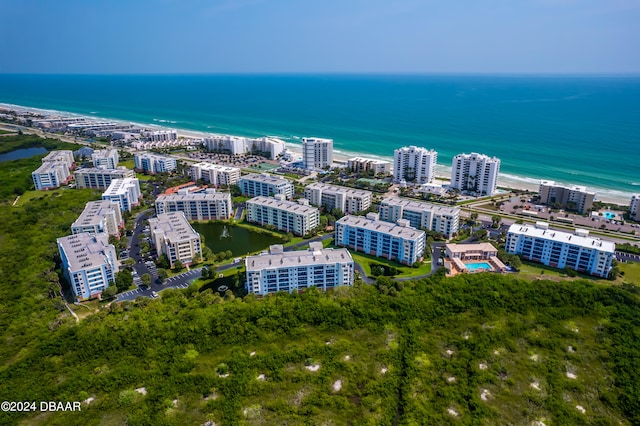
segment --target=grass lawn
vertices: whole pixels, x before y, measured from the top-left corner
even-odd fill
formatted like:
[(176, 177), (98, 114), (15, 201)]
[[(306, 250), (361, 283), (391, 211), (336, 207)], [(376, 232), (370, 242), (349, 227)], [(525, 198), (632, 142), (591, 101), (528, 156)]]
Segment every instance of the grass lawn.
[(371, 270), (370, 263), (375, 263), (394, 267), (402, 271), (397, 276), (402, 278), (407, 277), (419, 276), (427, 274), (431, 271), (431, 260), (424, 262), (426, 263), (421, 264), (419, 268), (414, 268), (398, 263), (394, 261), (365, 254), (349, 250), (355, 262), (361, 266), (367, 276), (371, 277)]
[(133, 159), (128, 160), (120, 161), (119, 162), (118, 166), (123, 166), (128, 168), (129, 169), (133, 169), (135, 168), (135, 164)]
[(619, 262), (618, 265), (619, 270), (625, 274), (616, 281), (631, 283), (636, 285), (640, 285), (640, 263), (631, 262), (629, 263), (625, 263)]

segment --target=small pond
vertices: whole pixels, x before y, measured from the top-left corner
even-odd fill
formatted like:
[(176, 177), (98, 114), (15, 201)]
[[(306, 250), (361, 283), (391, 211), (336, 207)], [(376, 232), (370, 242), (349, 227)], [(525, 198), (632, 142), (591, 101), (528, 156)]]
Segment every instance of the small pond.
[(43, 147), (33, 147), (31, 148), (19, 149), (15, 150), (5, 153), (0, 154), (0, 162), (20, 159), (27, 158), (31, 157), (35, 155), (47, 153), (47, 149)]
[(229, 225), (220, 223), (194, 223), (193, 228), (204, 237), (205, 245), (215, 253), (228, 250), (232, 252), (234, 257), (240, 257), (252, 252), (266, 249), (273, 244), (282, 244), (283, 240), (268, 233), (263, 234), (242, 227)]

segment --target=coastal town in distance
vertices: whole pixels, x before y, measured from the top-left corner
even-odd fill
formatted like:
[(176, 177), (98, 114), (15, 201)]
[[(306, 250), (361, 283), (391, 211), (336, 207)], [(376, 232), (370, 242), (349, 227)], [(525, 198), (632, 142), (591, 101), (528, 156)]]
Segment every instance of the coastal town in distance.
[[(70, 190), (83, 187), (103, 191), (101, 200), (89, 202), (65, 237), (57, 239), (63, 273), (74, 299), (111, 298), (118, 302), (143, 297), (157, 298), (166, 288), (185, 288), (198, 277), (224, 277), (224, 271), (244, 268), (235, 283), (236, 295), (302, 291), (312, 286), (324, 290), (353, 285), (356, 279), (372, 284), (377, 276), (397, 276), (399, 280), (426, 277), (443, 268), (447, 276), (481, 272), (516, 273), (524, 262), (554, 268), (570, 276), (580, 274), (615, 280), (620, 273), (618, 262), (638, 262), (638, 256), (624, 249), (639, 243), (636, 233), (640, 219), (640, 195), (634, 195), (627, 206), (599, 202), (596, 194), (583, 187), (541, 180), (538, 192), (499, 187), (500, 158), (479, 153), (461, 153), (453, 158), (450, 177), (436, 176), (437, 151), (411, 145), (394, 149), (393, 162), (362, 157), (334, 158), (332, 139), (303, 137), (301, 153), (274, 137), (250, 138), (225, 135), (195, 136), (164, 128), (145, 128), (137, 125), (89, 117), (73, 116), (18, 107), (0, 108), (0, 126), (11, 134), (30, 133), (85, 145), (76, 151), (62, 150), (49, 152), (32, 175), (35, 191)], [(278, 244), (232, 251), (224, 234), (237, 222), (262, 228), (282, 237)], [(198, 225), (213, 223), (226, 224), (218, 241), (202, 240)], [(216, 290), (223, 294), (234, 291), (222, 283)]]

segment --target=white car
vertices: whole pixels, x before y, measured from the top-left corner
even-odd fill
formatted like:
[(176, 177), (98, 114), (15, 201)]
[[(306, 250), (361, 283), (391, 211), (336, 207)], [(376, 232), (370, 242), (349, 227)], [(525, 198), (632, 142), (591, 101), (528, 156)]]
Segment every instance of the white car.
[(157, 292), (153, 291), (152, 293), (152, 297), (154, 298), (158, 298), (159, 296)]

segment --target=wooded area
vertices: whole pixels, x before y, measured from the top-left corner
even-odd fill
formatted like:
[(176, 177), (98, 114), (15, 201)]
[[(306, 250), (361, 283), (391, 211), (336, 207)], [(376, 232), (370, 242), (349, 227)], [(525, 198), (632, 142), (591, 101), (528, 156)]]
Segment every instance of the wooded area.
[(208, 289), (165, 290), (159, 299), (140, 299), (132, 303), (112, 304), (76, 323), (59, 294), (59, 269), (55, 239), (69, 233), (69, 227), (89, 200), (100, 198), (99, 191), (65, 189), (45, 192), (22, 205), (0, 204), (0, 401), (84, 401), (81, 412), (53, 413), (2, 413), (0, 424), (28, 423), (54, 425), (128, 424), (132, 425), (235, 424), (401, 424), (443, 424), (458, 421), (464, 424), (530, 424), (536, 420), (549, 424), (640, 424), (640, 307), (636, 285), (606, 286), (583, 281), (559, 282), (518, 280), (507, 275), (477, 274), (445, 278), (441, 273), (424, 280), (398, 283), (387, 277), (378, 277), (378, 285), (341, 288), (327, 294), (311, 289), (302, 294), (277, 294), (267, 297), (224, 298)]

